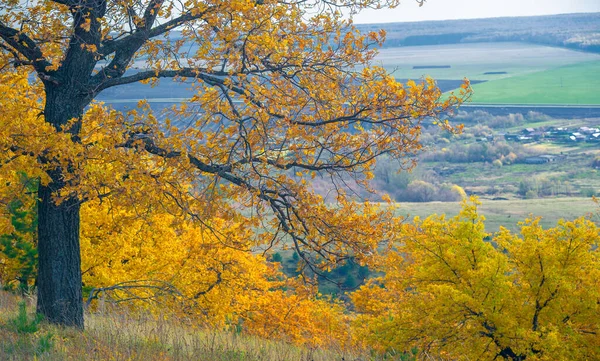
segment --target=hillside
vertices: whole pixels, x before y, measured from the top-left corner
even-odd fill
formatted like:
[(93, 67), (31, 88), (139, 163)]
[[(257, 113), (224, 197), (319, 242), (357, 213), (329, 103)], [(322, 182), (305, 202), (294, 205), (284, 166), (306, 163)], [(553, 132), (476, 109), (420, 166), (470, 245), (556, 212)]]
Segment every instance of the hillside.
[[(34, 318), (33, 312), (35, 300), (21, 298), (0, 289), (0, 360), (142, 360), (146, 361), (157, 360), (163, 361), (188, 360), (237, 361), (306, 360), (332, 361), (346, 358), (350, 360), (360, 359), (365, 356), (359, 353), (296, 346), (280, 341), (273, 341), (251, 336), (243, 335), (233, 330), (225, 330), (191, 325), (183, 319), (169, 320), (153, 317), (147, 314), (134, 314), (122, 309), (105, 308), (102, 312), (87, 313), (86, 332), (78, 332), (74, 330), (54, 326)], [(167, 316), (169, 310), (163, 310), (163, 316)]]
[(557, 46), (593, 52), (600, 52), (600, 13), (578, 13), (544, 16), (518, 17), (509, 17), (481, 19), (433, 21), (376, 24), (360, 24), (356, 26), (362, 31), (373, 31), (384, 29), (387, 34), (386, 47), (428, 45), (485, 42), (526, 42), (544, 45)]

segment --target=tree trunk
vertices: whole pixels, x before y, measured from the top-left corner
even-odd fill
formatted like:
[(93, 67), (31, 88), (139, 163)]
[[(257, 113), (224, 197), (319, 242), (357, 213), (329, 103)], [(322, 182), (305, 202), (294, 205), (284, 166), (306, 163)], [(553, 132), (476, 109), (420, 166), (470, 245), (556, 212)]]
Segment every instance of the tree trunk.
[(51, 182), (48, 186), (39, 186), (38, 222), (38, 273), (37, 284), (38, 290), (37, 311), (42, 314), (51, 322), (67, 326), (84, 327), (82, 290), (81, 263), (79, 237), (79, 216), (80, 204), (77, 199), (69, 199), (57, 205), (52, 198), (53, 190), (61, 188), (61, 180)]
[[(53, 197), (66, 186), (64, 174), (70, 170), (54, 166), (52, 159), (41, 160), (52, 168), (47, 172), (52, 181), (47, 185), (40, 184), (38, 194), (38, 265), (37, 288), (37, 312), (43, 315), (52, 323), (80, 328), (84, 328), (80, 244), (79, 238), (80, 222), (80, 202), (76, 197), (68, 198), (57, 204)], [(81, 118), (86, 101), (78, 97), (74, 91), (62, 91), (46, 87), (46, 93), (45, 120), (59, 130), (70, 120), (74, 118)], [(73, 142), (77, 142), (80, 126), (77, 124), (68, 131)]]

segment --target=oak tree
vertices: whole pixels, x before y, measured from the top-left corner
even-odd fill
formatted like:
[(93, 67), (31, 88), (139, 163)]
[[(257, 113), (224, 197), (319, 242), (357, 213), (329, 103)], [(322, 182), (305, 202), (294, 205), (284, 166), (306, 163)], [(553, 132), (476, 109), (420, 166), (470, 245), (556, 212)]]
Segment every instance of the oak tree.
[[(1, 174), (7, 186), (2, 193), (14, 192), (14, 176), (19, 169), (40, 180), (38, 195), (38, 253), (39, 261), (37, 309), (52, 322), (83, 327), (80, 240), (80, 209), (83, 202), (93, 200), (128, 204), (142, 214), (145, 207), (156, 206), (221, 234), (208, 220), (215, 218), (234, 220), (245, 227), (264, 230), (253, 246), (270, 245), (286, 238), (306, 266), (317, 272), (349, 254), (367, 255), (388, 232), (384, 211), (352, 202), (343, 190), (345, 180), (368, 181), (376, 158), (382, 153), (406, 163), (419, 149), (420, 122), (426, 117), (436, 117), (469, 93), (467, 84), (460, 95), (443, 98), (432, 80), (400, 84), (383, 70), (370, 64), (383, 33), (361, 34), (342, 18), (341, 10), (352, 13), (368, 7), (397, 6), (397, 0), (336, 1), (162, 0), (0, 0), (0, 117)], [(196, 92), (188, 101), (160, 115), (142, 101), (139, 109), (121, 113), (93, 100), (106, 89), (138, 82), (156, 82), (162, 77), (184, 82)], [(309, 187), (312, 177), (329, 177), (334, 186), (336, 205), (329, 205)], [(222, 236), (224, 243), (234, 248), (237, 243)]]

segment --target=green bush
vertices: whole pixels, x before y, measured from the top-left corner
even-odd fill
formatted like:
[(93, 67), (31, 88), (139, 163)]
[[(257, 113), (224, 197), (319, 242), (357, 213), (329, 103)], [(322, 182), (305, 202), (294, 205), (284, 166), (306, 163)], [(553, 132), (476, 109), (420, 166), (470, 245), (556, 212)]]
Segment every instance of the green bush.
[(39, 329), (39, 325), (43, 318), (42, 314), (36, 314), (34, 318), (30, 320), (27, 314), (27, 310), (26, 301), (19, 302), (19, 309), (18, 314), (16, 317), (9, 320), (8, 323), (9, 328), (18, 333), (36, 333)]
[(582, 189), (581, 190), (581, 195), (584, 197), (593, 197), (598, 195), (598, 191), (597, 193), (593, 188), (584, 188)]
[(52, 350), (54, 346), (53, 335), (53, 334), (49, 332), (39, 337), (36, 347), (36, 354), (40, 355), (48, 352)]
[(537, 192), (533, 190), (528, 190), (525, 195), (525, 199), (533, 199), (538, 198), (538, 194)]
[(283, 258), (280, 253), (277, 252), (272, 255), (272, 262), (275, 262), (282, 263), (283, 259)]

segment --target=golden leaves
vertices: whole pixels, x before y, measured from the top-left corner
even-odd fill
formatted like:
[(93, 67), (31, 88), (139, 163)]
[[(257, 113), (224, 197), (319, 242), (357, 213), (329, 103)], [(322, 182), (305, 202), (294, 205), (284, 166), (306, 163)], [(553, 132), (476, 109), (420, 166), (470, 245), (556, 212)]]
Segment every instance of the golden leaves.
[(483, 228), (483, 218), (476, 213), (477, 200), (463, 203), (463, 208), (459, 215), (451, 219), (440, 216), (431, 216), (424, 220), (414, 219), (414, 225), (404, 225), (394, 246), (396, 250), (386, 255), (381, 269), (386, 275), (362, 288), (352, 296), (360, 315), (358, 319), (358, 333), (373, 345), (383, 348), (414, 347), (437, 354), (446, 354), (450, 357), (465, 357), (494, 358), (502, 349), (539, 360), (549, 358), (576, 359), (585, 354), (589, 357), (597, 353), (598, 340), (589, 333), (599, 329), (600, 325), (592, 315), (598, 311), (600, 260), (597, 249), (599, 230), (591, 220), (580, 218), (572, 222), (560, 221), (555, 228), (542, 229), (538, 219), (525, 221), (521, 225), (521, 235), (516, 235), (504, 229), (487, 242)]
[(84, 21), (78, 26), (88, 32), (89, 32), (91, 28), (91, 19), (89, 16), (84, 19)]
[[(96, 35), (101, 43), (77, 44), (89, 60), (124, 58), (105, 69), (103, 63), (86, 75), (64, 74), (66, 80), (56, 86), (73, 87), (64, 93), (91, 96), (104, 86), (130, 74), (136, 61), (149, 70), (146, 81), (155, 86), (159, 77), (185, 74), (187, 78), (175, 78), (196, 91), (188, 103), (164, 114), (153, 112), (148, 102), (139, 102), (138, 109), (121, 113), (95, 102), (57, 131), (40, 116), (45, 94), (40, 84), (29, 84), (27, 72), (1, 74), (0, 90), (11, 95), (0, 101), (1, 114), (7, 126), (0, 129), (0, 145), (9, 163), (1, 175), (11, 179), (19, 167), (47, 182), (44, 172), (57, 167), (64, 170), (65, 187), (55, 194), (56, 202), (71, 196), (87, 202), (83, 210), (82, 238), (87, 282), (103, 286), (131, 279), (153, 278), (176, 285), (185, 299), (194, 299), (194, 313), (222, 325), (227, 318), (243, 318), (252, 332), (268, 335), (280, 330), (298, 342), (321, 344), (338, 336), (347, 339), (346, 320), (339, 305), (312, 299), (310, 293), (292, 280), (281, 280), (279, 272), (251, 251), (261, 245), (294, 247), (316, 272), (328, 269), (349, 255), (361, 262), (384, 262), (375, 255), (382, 241), (389, 241), (405, 230), (426, 246), (428, 242), (415, 229), (403, 228), (391, 209), (356, 201), (346, 195), (342, 186), (347, 178), (367, 188), (377, 157), (385, 153), (396, 159), (410, 158), (420, 150), (420, 122), (427, 117), (435, 117), (463, 101), (469, 91), (468, 83), (459, 95), (440, 100), (441, 93), (432, 79), (400, 84), (382, 68), (369, 66), (377, 51), (372, 47), (383, 41), (384, 33), (360, 34), (337, 10), (309, 13), (304, 4), (273, 1), (222, 0), (167, 2), (161, 7), (147, 8), (149, 1), (123, 1), (110, 4), (101, 19), (87, 17), (73, 30), (70, 10), (65, 6), (42, 4), (9, 9), (6, 13), (25, 25), (23, 31), (40, 41), (41, 52), (53, 65), (49, 71), (59, 69), (76, 30), (85, 37)], [(315, 192), (312, 183), (322, 174), (333, 180), (335, 189), (328, 200)], [(331, 3), (356, 8), (396, 5), (397, 1), (343, 1)], [(144, 42), (131, 58), (124, 56), (126, 39)], [(175, 30), (171, 35), (144, 37), (143, 28), (153, 25), (159, 31)], [(454, 229), (424, 222), (436, 237)], [(159, 15), (162, 21), (149, 25), (139, 14)], [(464, 259), (448, 247), (444, 256)], [(457, 235), (461, 237), (474, 229), (464, 226)], [(93, 82), (104, 73), (109, 73), (103, 84)], [(452, 131), (459, 129), (443, 121), (440, 126)], [(168, 22), (182, 15), (185, 20), (182, 24)], [(19, 81), (7, 85), (12, 75)], [(85, 88), (86, 83), (100, 88)]]

